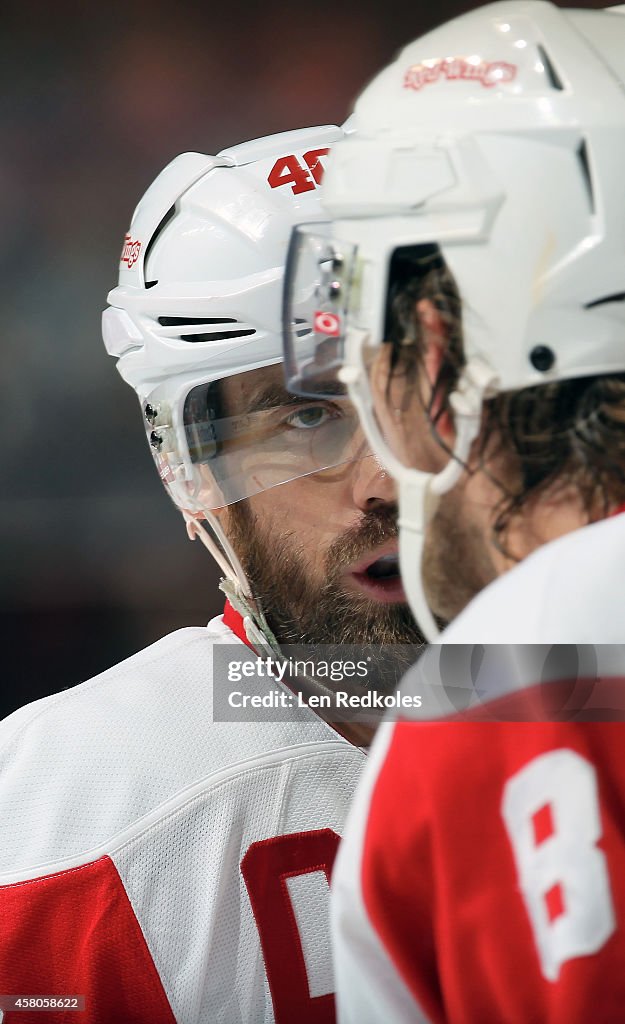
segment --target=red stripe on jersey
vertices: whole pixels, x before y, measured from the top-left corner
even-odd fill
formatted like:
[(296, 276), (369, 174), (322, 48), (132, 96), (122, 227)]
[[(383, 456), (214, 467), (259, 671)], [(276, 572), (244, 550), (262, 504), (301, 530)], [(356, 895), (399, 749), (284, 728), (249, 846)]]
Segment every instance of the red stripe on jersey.
[[(398, 722), (372, 794), (362, 856), (361, 887), (367, 914), (395, 967), (433, 1024), (504, 1021), (508, 1024), (527, 1024), (529, 1020), (550, 1024), (610, 1024), (622, 1020), (625, 1003), (625, 764), (625, 726), (619, 723), (523, 722)], [(564, 959), (554, 979), (548, 980), (543, 971), (502, 810), (503, 793), (510, 781), (544, 754), (559, 751), (571, 752), (589, 765), (598, 782), (600, 836), (588, 847), (606, 866), (616, 926), (594, 952)], [(559, 871), (544, 896), (549, 922), (560, 921), (567, 912), (567, 842), (563, 842), (564, 871)], [(549, 821), (540, 821), (537, 844), (553, 842), (547, 835)], [(553, 817), (554, 839), (561, 823)], [(535, 836), (528, 818), (528, 833)]]
[(234, 634), (251, 649), (253, 648), (246, 634), (242, 616), (239, 612), (235, 610), (228, 600), (226, 600), (223, 615), (223, 621), (226, 626), (231, 629)]
[(175, 1024), (175, 1019), (142, 932), (116, 868), (108, 856), (98, 861), (55, 874), (0, 887), (0, 992), (9, 995), (85, 995), (86, 1011), (7, 1012), (3, 1020), (9, 1024), (14, 1017), (19, 1024), (60, 1024), (75, 1024), (85, 1020), (92, 1024), (146, 1024)]

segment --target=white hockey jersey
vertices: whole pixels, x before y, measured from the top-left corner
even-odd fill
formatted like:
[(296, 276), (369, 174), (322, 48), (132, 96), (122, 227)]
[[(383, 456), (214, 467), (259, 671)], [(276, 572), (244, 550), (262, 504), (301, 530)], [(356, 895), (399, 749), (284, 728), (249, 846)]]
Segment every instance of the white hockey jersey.
[[(451, 693), (380, 727), (351, 812), (332, 883), (339, 1020), (342, 1024), (526, 1024), (619, 1024), (624, 1018), (625, 990), (625, 672), (625, 514), (620, 514), (546, 545), (477, 596), (400, 684), (401, 693), (422, 693), (433, 666), (445, 686), (445, 665), (453, 675)], [(492, 671), (481, 698), (460, 713), (454, 709), (462, 652), (447, 645), (492, 645), (536, 645), (499, 662), (503, 672)]]
[[(212, 656), (218, 644), (238, 645), (243, 655), (250, 652), (220, 617), (204, 628), (183, 628), (91, 681), (20, 709), (0, 725), (0, 994), (85, 996), (86, 1012), (58, 1011), (45, 1013), (46, 1021), (103, 1024), (330, 1024), (335, 1018), (328, 917), (329, 877), (347, 810), (365, 756), (306, 708), (294, 710), (288, 722), (220, 722), (212, 720)], [(5, 1010), (2, 1024), (42, 1023), (41, 1013)], [(279, 684), (252, 676), (240, 684), (247, 694), (265, 694)], [(236, 628), (238, 616), (228, 607), (229, 622)]]

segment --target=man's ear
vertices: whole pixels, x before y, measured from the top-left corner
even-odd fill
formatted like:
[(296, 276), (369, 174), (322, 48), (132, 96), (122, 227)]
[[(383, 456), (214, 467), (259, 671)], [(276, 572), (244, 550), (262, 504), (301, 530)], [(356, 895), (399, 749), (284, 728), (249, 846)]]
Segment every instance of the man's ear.
[(430, 299), (422, 298), (416, 302), (416, 314), (420, 322), (423, 345), (423, 363), (427, 380), (427, 394), (423, 396), (430, 409), (430, 419), (436, 423), (437, 432), (445, 442), (451, 443), (456, 435), (452, 418), (445, 406), (445, 396), (441, 388), (435, 389), (448, 349), (448, 334), (440, 312)]

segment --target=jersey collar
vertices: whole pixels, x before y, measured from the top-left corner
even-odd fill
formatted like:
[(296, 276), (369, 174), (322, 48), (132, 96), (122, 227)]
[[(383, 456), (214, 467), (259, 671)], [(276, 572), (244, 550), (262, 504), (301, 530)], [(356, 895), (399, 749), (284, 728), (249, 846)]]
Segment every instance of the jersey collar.
[(244, 625), (243, 619), (240, 613), (226, 599), (223, 615), (223, 622), (240, 640), (253, 650), (253, 648), (247, 636)]

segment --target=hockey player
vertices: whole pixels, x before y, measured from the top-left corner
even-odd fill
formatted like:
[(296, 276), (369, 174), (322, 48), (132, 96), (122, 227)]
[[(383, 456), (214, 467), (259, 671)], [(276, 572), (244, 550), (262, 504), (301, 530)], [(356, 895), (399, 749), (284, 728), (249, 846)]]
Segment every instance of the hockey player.
[[(316, 190), (327, 149), (343, 132), (328, 126), (263, 139), (211, 156), (183, 154), (162, 171), (137, 208), (121, 254), (120, 277), (103, 320), (104, 339), (123, 376), (138, 392), (148, 439), (165, 486), (184, 514), (190, 534), (202, 537), (224, 570), (227, 612), (204, 628), (182, 629), (88, 683), (23, 708), (0, 726), (0, 991), (13, 997), (3, 1022), (39, 1020), (39, 1005), (15, 1000), (50, 994), (86, 1000), (82, 1016), (52, 1008), (48, 1020), (158, 1024), (325, 1023), (335, 1019), (327, 914), (330, 874), (346, 810), (365, 755), (306, 707), (294, 708), (285, 721), (213, 721), (213, 671), (278, 650), (279, 642), (337, 639), (377, 642), (415, 637), (398, 578), (393, 484), (364, 444), (357, 419), (342, 393), (322, 401), (296, 401), (284, 391), (281, 366), (281, 281), (288, 234), (294, 221), (320, 216)], [(258, 673), (243, 677), (246, 699), (289, 695), (285, 686)], [(157, 557), (152, 585), (160, 586)]]
[[(625, 1004), (625, 880), (623, 726), (601, 720), (623, 717), (625, 685), (623, 605), (625, 601), (625, 198), (621, 170), (625, 157), (625, 18), (617, 11), (564, 11), (542, 2), (504, 2), (477, 9), (413, 43), (368, 87), (355, 106), (355, 136), (336, 146), (324, 185), (324, 204), (334, 219), (331, 238), (302, 230), (292, 244), (291, 312), (306, 304), (305, 277), (317, 304), (317, 337), (291, 341), (290, 374), (298, 389), (323, 394), (329, 347), (340, 378), (348, 383), (374, 448), (399, 481), (401, 572), (419, 624), (436, 640), (438, 618), (456, 619), (399, 689), (423, 695), (423, 709), (381, 728), (354, 807), (334, 878), (339, 1018), (349, 1024), (404, 1022), (495, 1024), (620, 1022)], [(533, 644), (499, 652), (454, 644)]]

